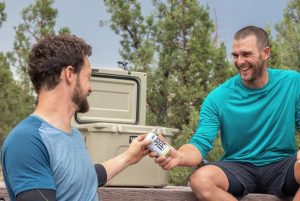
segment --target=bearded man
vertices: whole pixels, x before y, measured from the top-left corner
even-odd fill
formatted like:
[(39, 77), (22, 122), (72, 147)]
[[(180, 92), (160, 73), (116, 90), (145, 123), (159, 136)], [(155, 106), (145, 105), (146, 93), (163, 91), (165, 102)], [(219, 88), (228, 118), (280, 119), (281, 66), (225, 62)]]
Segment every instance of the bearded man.
[(101, 164), (93, 165), (90, 159), (81, 133), (75, 128), (71, 126), (71, 120), (75, 112), (87, 112), (89, 108), (87, 97), (92, 91), (90, 83), (91, 69), (88, 57), (91, 53), (91, 46), (81, 39), (73, 35), (62, 35), (58, 36), (49, 36), (37, 43), (30, 52), (28, 72), (37, 95), (37, 104), (34, 113), (19, 123), (9, 134), (2, 147), (2, 162), (4, 179), (11, 201), (22, 201), (43, 200), (52, 201), (56, 200), (89, 201), (98, 201), (97, 188), (130, 165), (136, 163), (148, 153), (145, 147), (149, 143), (142, 134), (134, 140), (125, 152)]

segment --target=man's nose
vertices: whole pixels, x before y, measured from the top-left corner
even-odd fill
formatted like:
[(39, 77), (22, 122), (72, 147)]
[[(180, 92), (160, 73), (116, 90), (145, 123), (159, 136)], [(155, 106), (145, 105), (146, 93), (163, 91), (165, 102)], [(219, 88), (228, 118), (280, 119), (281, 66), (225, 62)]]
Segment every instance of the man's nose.
[(88, 91), (88, 95), (90, 95), (92, 92), (92, 88), (90, 87)]
[(245, 62), (245, 60), (243, 56), (238, 56), (236, 59), (236, 64), (238, 67), (242, 66)]

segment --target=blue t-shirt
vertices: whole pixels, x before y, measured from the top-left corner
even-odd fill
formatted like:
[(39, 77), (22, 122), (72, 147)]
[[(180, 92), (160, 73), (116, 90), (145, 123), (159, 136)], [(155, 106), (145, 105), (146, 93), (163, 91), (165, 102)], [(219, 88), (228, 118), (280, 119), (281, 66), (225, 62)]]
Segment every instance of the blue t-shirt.
[(287, 157), (295, 155), (296, 149), (294, 137), (295, 133), (295, 125), (300, 131), (300, 73), (294, 71), (274, 69), (268, 68), (269, 80), (265, 86), (259, 89), (251, 89), (244, 86), (239, 75), (230, 79), (218, 87), (209, 94), (202, 105), (198, 126), (194, 135), (189, 142), (197, 147), (204, 158), (212, 148), (216, 135), (220, 132), (222, 144), (225, 154), (221, 160), (228, 161), (237, 161), (250, 163), (257, 166), (263, 166), (269, 164)]
[(97, 188), (97, 176), (93, 165), (88, 155), (84, 142), (83, 137), (77, 129), (73, 128), (71, 133), (66, 133), (52, 126), (45, 121), (35, 115), (31, 115), (18, 124), (10, 133), (3, 144), (2, 149), (2, 158), (3, 174), (6, 186), (11, 200), (14, 201), (17, 194), (30, 189), (49, 189), (56, 190), (56, 194), (57, 200), (64, 201), (70, 200), (75, 201), (80, 201), (84, 200), (91, 201), (98, 201)]

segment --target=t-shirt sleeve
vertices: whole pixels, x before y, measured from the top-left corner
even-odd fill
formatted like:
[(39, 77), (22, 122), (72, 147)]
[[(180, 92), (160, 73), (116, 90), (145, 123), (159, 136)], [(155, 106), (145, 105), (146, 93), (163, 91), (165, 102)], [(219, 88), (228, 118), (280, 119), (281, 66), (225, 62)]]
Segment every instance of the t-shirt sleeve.
[(107, 173), (105, 167), (101, 164), (95, 164), (95, 168), (97, 176), (98, 183), (98, 187), (104, 186), (106, 184), (107, 180)]
[(9, 185), (15, 196), (20, 193), (27, 190), (34, 189), (49, 189), (56, 190), (51, 168), (49, 155), (45, 146), (39, 134), (26, 133), (26, 129), (20, 129), (14, 132), (22, 132), (22, 135), (14, 135), (17, 137), (12, 137), (7, 140), (3, 147), (2, 154), (2, 158), (4, 178), (7, 184)]
[(188, 143), (192, 144), (197, 147), (199, 151), (200, 151), (203, 158), (205, 158), (208, 152), (212, 149), (214, 141), (217, 135), (220, 126), (217, 109), (210, 97), (208, 96), (204, 102), (203, 102), (200, 113), (198, 125), (196, 131)]

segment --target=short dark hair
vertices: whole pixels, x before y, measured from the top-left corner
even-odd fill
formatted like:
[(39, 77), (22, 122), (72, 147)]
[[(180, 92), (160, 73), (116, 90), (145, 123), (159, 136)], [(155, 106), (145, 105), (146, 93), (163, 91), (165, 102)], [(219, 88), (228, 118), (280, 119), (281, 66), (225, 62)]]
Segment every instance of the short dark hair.
[(79, 73), (83, 65), (85, 57), (92, 55), (92, 50), (91, 46), (86, 43), (83, 39), (79, 38), (74, 35), (65, 34), (61, 35), (50, 35), (41, 40), (36, 44), (33, 47), (29, 55), (29, 61), (28, 72), (33, 85), (37, 94), (40, 90), (43, 86), (44, 87), (49, 90), (55, 88), (60, 81), (60, 77), (61, 71), (69, 65), (73, 67), (75, 73)]
[(241, 29), (234, 35), (234, 39), (236, 40), (243, 39), (247, 37), (252, 35), (256, 37), (257, 41), (257, 47), (261, 49), (265, 48), (266, 47), (270, 47), (270, 44), (267, 32), (263, 29), (259, 27), (253, 26), (247, 26)]

